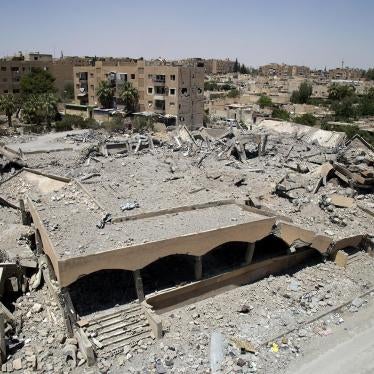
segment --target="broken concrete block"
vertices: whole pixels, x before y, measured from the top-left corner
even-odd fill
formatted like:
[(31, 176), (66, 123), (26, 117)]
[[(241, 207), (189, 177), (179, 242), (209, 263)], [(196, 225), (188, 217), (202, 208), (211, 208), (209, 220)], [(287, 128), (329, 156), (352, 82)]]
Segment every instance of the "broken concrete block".
[(242, 351), (245, 352), (255, 353), (256, 351), (255, 347), (253, 345), (250, 341), (244, 339), (238, 338), (231, 338), (230, 340), (232, 344)]
[(353, 198), (337, 194), (333, 194), (328, 197), (331, 199), (331, 204), (332, 204), (337, 207), (349, 208), (352, 207), (355, 201)]
[(35, 303), (31, 309), (32, 312), (37, 313), (41, 312), (43, 310), (43, 306), (41, 304), (37, 303)]
[(23, 367), (21, 358), (16, 358), (18, 359), (13, 360), (12, 365), (13, 365), (13, 369), (16, 370), (21, 370)]
[(80, 327), (85, 327), (89, 325), (89, 321), (85, 319), (81, 319), (77, 321), (77, 325)]
[(358, 297), (356, 298), (352, 301), (351, 305), (357, 308), (359, 308), (363, 305), (364, 301), (362, 298)]
[(349, 257), (347, 253), (342, 250), (339, 250), (336, 254), (335, 258), (335, 262), (337, 266), (344, 267), (344, 269), (347, 265), (348, 257)]
[(92, 366), (94, 365), (96, 361), (94, 351), (91, 343), (82, 328), (78, 328), (80, 329), (75, 333), (76, 340), (77, 338), (79, 348), (87, 362), (88, 366)]
[(76, 355), (77, 351), (77, 347), (75, 345), (71, 344), (66, 344), (62, 351), (62, 352), (65, 357), (65, 358), (67, 362), (70, 358), (73, 362), (73, 367), (75, 367), (77, 366)]

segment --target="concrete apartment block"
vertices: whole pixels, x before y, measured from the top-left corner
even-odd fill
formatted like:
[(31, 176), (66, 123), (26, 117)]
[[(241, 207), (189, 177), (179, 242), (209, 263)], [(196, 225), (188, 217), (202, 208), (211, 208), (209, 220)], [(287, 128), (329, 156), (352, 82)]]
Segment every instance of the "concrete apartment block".
[(203, 123), (204, 110), (203, 105), (204, 68), (195, 66), (161, 62), (157, 61), (130, 60), (122, 62), (112, 63), (104, 61), (96, 61), (94, 66), (84, 66), (74, 67), (74, 78), (75, 100), (77, 104), (86, 105), (99, 105), (97, 94), (97, 88), (101, 81), (109, 81), (115, 90), (116, 95), (121, 84), (128, 81), (139, 91), (139, 111), (152, 112), (163, 115), (175, 116), (177, 124), (185, 124), (193, 128), (200, 127)]

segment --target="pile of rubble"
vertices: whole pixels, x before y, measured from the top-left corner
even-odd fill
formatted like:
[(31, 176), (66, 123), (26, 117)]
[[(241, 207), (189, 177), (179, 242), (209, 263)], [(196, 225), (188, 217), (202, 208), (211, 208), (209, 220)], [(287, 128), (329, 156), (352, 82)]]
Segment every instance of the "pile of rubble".
[[(329, 235), (335, 240), (361, 234), (370, 239), (374, 234), (372, 230), (374, 173), (374, 154), (371, 146), (358, 137), (347, 143), (326, 148), (315, 142), (285, 134), (281, 135), (258, 129), (252, 131), (241, 128), (217, 129), (203, 128), (194, 132), (180, 126), (169, 133), (155, 133), (110, 135), (99, 132), (72, 134), (59, 141), (80, 145), (79, 149), (25, 154), (10, 153), (6, 148), (0, 146), (0, 169), (3, 181), (13, 177), (18, 168), (27, 167), (73, 179), (58, 193), (49, 195), (52, 205), (71, 205), (72, 221), (79, 228), (78, 209), (98, 209), (80, 196), (76, 188), (77, 182), (89, 191), (114, 197), (116, 205), (96, 223), (98, 235), (105, 237), (103, 229), (115, 216), (147, 213), (149, 208), (160, 209), (214, 200), (237, 199), (277, 216), (277, 220), (290, 221), (319, 235)], [(297, 357), (312, 336), (329, 334), (333, 325), (345, 323), (340, 311), (314, 323), (308, 323), (310, 318), (350, 300), (344, 313), (353, 313), (363, 307), (371, 296), (356, 298), (369, 291), (374, 284), (372, 272), (373, 259), (362, 252), (346, 270), (330, 262), (311, 266), (293, 274), (269, 278), (164, 314), (164, 339), (156, 344), (151, 338), (140, 340), (137, 345), (98, 359), (98, 366), (102, 372), (122, 372), (189, 373), (191, 369), (199, 373), (208, 373), (216, 361), (225, 373), (277, 373), (286, 368), (290, 359)], [(37, 243), (33, 243), (33, 228), (25, 225), (27, 218), (18, 202), (26, 193), (38, 205), (38, 196), (34, 194), (32, 184), (25, 182), (11, 184), (9, 190), (0, 190), (0, 229), (4, 234), (0, 239), (1, 269), (14, 268), (18, 272), (6, 274), (6, 289), (11, 298), (2, 297), (5, 318), (2, 372), (84, 372), (88, 358), (81, 348), (77, 337), (68, 338), (61, 301), (50, 298), (51, 292), (38, 261)], [(66, 223), (67, 218), (56, 215), (44, 222), (48, 233), (57, 238), (62, 234), (56, 221)], [(77, 243), (77, 251), (83, 255), (85, 249)], [(217, 351), (211, 349), (216, 343)]]
[[(332, 334), (334, 327), (344, 323), (345, 319), (362, 308), (369, 302), (373, 302), (374, 277), (372, 272), (373, 258), (363, 253), (359, 253), (352, 257), (346, 271), (331, 262), (310, 266), (291, 275), (270, 277), (251, 285), (244, 286), (174, 310), (163, 315), (165, 327), (165, 337), (157, 344), (124, 362), (121, 356), (113, 361), (111, 366), (113, 373), (122, 370), (132, 373), (143, 372), (169, 373), (173, 372), (188, 373), (192, 370), (198, 373), (209, 373), (215, 360), (219, 361), (222, 373), (282, 373), (292, 360), (303, 354), (311, 340)], [(363, 294), (368, 296), (356, 297)]]

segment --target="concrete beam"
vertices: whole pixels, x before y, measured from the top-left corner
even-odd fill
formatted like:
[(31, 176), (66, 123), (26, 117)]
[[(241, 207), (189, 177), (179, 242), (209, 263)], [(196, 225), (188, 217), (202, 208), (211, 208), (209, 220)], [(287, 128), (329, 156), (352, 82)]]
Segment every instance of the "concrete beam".
[(142, 309), (147, 319), (152, 331), (155, 338), (157, 339), (161, 339), (163, 335), (162, 321), (160, 317), (153, 311), (150, 305), (148, 305), (146, 301), (144, 301), (140, 304), (142, 305)]
[(22, 224), (25, 225), (29, 226), (31, 222), (31, 216), (30, 218), (25, 208), (24, 200), (23, 199), (19, 199), (19, 204), (21, 212), (21, 216)]
[(283, 271), (288, 268), (302, 263), (315, 253), (311, 248), (304, 251), (298, 252), (291, 255), (286, 255), (273, 258), (258, 262), (209, 278), (159, 293), (148, 297), (147, 302), (159, 315), (170, 310), (169, 307), (175, 308), (180, 305), (184, 305), (189, 300), (194, 303), (201, 298), (217, 294), (219, 290), (223, 291), (241, 285), (256, 281), (271, 274), (276, 274)]
[(89, 367), (95, 365), (96, 361), (95, 354), (93, 348), (93, 347), (87, 336), (82, 328), (79, 328), (77, 332), (76, 330), (75, 336), (78, 342), (78, 346), (83, 356), (86, 360)]
[(36, 251), (37, 255), (41, 255), (43, 252), (43, 243), (40, 234), (38, 230), (36, 230), (35, 233), (35, 239)]

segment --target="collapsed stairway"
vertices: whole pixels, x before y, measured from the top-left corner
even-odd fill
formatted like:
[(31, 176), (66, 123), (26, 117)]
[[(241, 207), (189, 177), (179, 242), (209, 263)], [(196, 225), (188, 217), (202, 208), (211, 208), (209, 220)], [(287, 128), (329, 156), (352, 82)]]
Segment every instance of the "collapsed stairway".
[(119, 309), (101, 314), (88, 320), (88, 324), (86, 332), (94, 347), (98, 357), (111, 356), (123, 352), (127, 353), (131, 350), (135, 350), (141, 346), (149, 344), (153, 341), (154, 337), (147, 319), (140, 305), (136, 304)]

